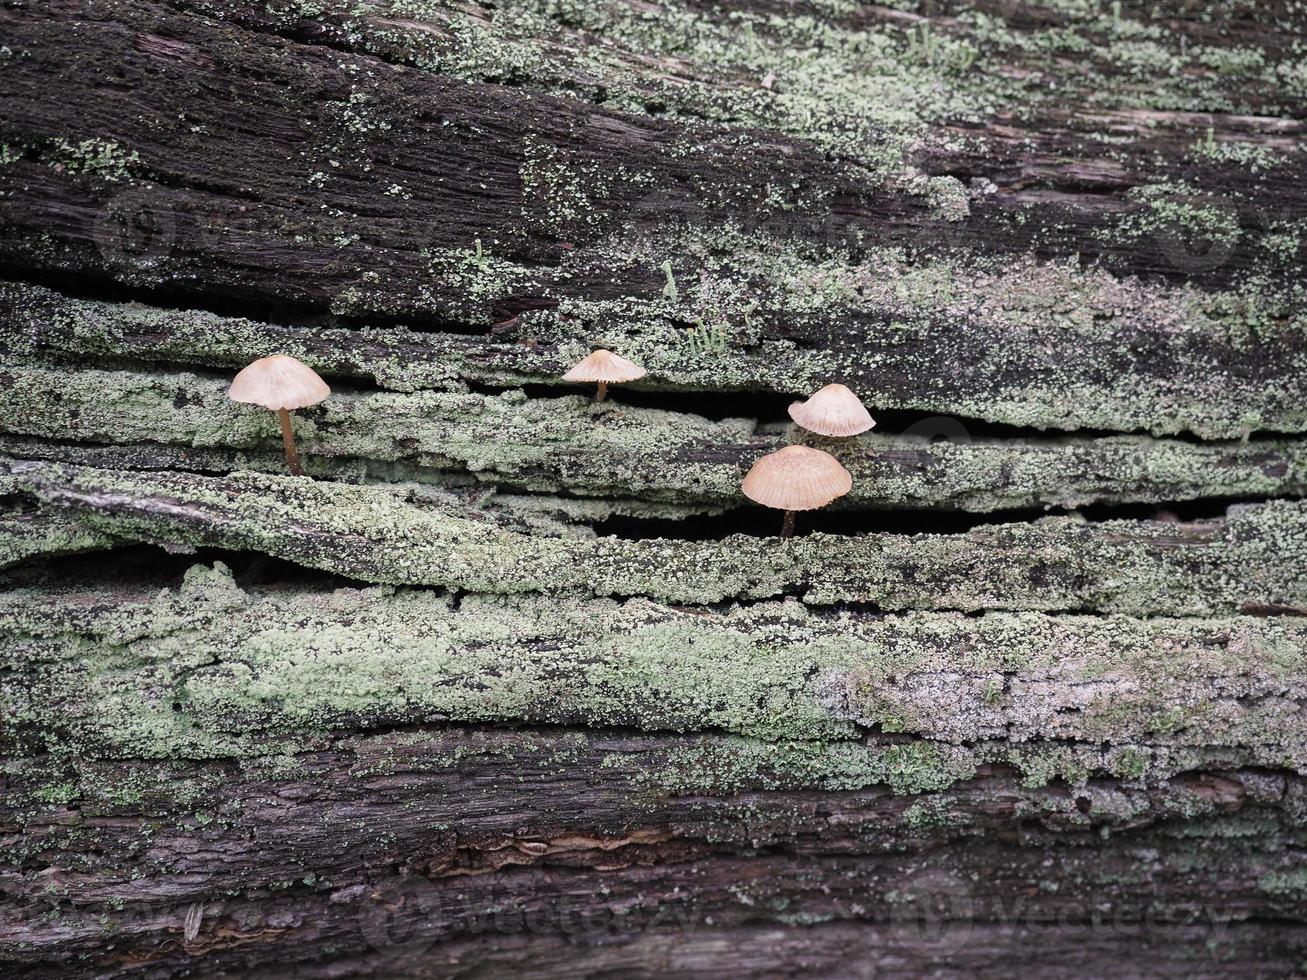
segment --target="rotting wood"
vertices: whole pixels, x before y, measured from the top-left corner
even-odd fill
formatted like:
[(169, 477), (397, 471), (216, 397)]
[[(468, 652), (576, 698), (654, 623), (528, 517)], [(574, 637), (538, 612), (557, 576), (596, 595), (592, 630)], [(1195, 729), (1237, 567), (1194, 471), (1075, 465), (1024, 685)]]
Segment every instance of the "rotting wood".
[[(1286, 976), (1307, 961), (1304, 819), (1302, 433), (1307, 430), (1303, 10), (1287, 3), (937, 1), (917, 4), (336, 0), (55, 0), (0, 9), (7, 96), (0, 104), (0, 563), (0, 912), (0, 965), (13, 977), (258, 977), (865, 976)], [(899, 515), (933, 534), (812, 534), (788, 543), (678, 529), (676, 518), (737, 508), (740, 468), (789, 437), (782, 402), (838, 379), (854, 386), (889, 430), (839, 448), (857, 488), (836, 520)], [(282, 477), (274, 428), (226, 402), (225, 378), (277, 350), (326, 372), (340, 395), (299, 421), (313, 483)], [(562, 392), (557, 375), (595, 344), (640, 360), (650, 376), (602, 411)], [(1130, 504), (1129, 520), (1030, 519), (1013, 508)], [(654, 520), (632, 540), (600, 537), (611, 514)], [(953, 509), (991, 513), (991, 525), (939, 534)], [(1203, 520), (1138, 520), (1155, 506)]]
[[(1140, 148), (1135, 175), (1108, 195), (1082, 192), (1084, 173), (990, 165), (1007, 193), (970, 190), (950, 174), (978, 165), (974, 148), (963, 166), (930, 141), (930, 72), (905, 84), (926, 90), (903, 132), (884, 122), (835, 155), (799, 137), (673, 123), (513, 88), (489, 86), (249, 31), (159, 5), (105, 1), (87, 22), (72, 3), (7, 16), (16, 42), (29, 45), (0, 124), (13, 136), (15, 157), (0, 173), (8, 192), (3, 265), (28, 274), (114, 279), (138, 288), (185, 288), (198, 300), (292, 303), (313, 314), (392, 318), (479, 334), (501, 323), (507, 340), (547, 354), (524, 370), (551, 374), (595, 340), (657, 358), (650, 371), (672, 382), (802, 391), (834, 376), (876, 392), (884, 405), (955, 413), (1025, 425), (1238, 435), (1251, 429), (1302, 430), (1302, 242), (1291, 217), (1300, 186), (1296, 148), (1228, 160), (1202, 140), (1235, 92), (1188, 93), (1212, 101), (1211, 113), (1174, 120), (1181, 134), (1160, 171), (1157, 147)], [(50, 73), (62, 73), (69, 89), (57, 112), (39, 97)], [(240, 104), (224, 95), (249, 71), (266, 80)], [(1000, 96), (1044, 104), (1049, 87), (1021, 84)], [(1160, 120), (1134, 105), (1143, 117), (1117, 138), (1127, 147)], [(935, 177), (910, 162), (907, 147), (926, 141)], [(855, 228), (807, 227), (808, 218), (828, 214), (846, 217)], [(178, 90), (192, 95), (185, 123), (171, 117)], [(869, 165), (866, 154), (886, 156), (892, 177)], [(664, 261), (682, 285), (665, 297)], [(1045, 259), (1078, 254), (1102, 268)], [(70, 35), (95, 37), (92, 50), (66, 43)], [(120, 66), (110, 81), (100, 77), (101, 58)], [(980, 126), (963, 142), (995, 143)], [(1140, 100), (1132, 80), (1116, 98)], [(124, 83), (134, 86), (134, 103), (117, 96)]]
[[(1289, 921), (1302, 913), (1303, 895), (1289, 887), (1302, 834), (1302, 777), (1256, 770), (1217, 769), (1140, 783), (1107, 776), (1074, 788), (1019, 776), (1010, 765), (989, 766), (969, 779), (904, 795), (879, 783), (874, 747), (760, 743), (717, 736), (650, 736), (624, 732), (433, 726), (326, 739), (310, 752), (250, 759), (237, 771), (220, 762), (40, 758), (7, 767), (10, 790), (0, 823), (31, 821), (17, 861), (58, 869), (43, 879), (10, 881), (9, 901), (44, 902), (51, 879), (67, 886), (94, 874), (104, 883), (93, 892), (80, 891), (60, 916), (32, 924), (33, 936), (87, 958), (100, 976), (178, 976), (198, 954), (232, 972), (274, 962), (291, 969), (288, 949), (330, 943), (336, 961), (369, 960), (374, 967), (420, 977), (462, 948), (491, 965), (556, 937), (578, 940), (569, 968), (613, 947), (633, 950), (664, 933), (691, 944), (708, 929), (738, 936), (761, 924), (798, 944), (814, 942), (814, 929), (779, 929), (799, 916), (878, 935), (881, 957), (917, 959), (938, 951), (899, 909), (912, 889), (940, 890), (972, 914), (953, 935), (970, 941), (1006, 920), (1048, 936), (1089, 931), (1086, 905), (1107, 899), (1149, 913), (1158, 940), (1192, 931), (1210, 944), (1196, 969), (1237, 971), (1250, 932), (1267, 945), (1255, 957), (1263, 966), (1299, 940)], [(1034, 900), (1022, 891), (1036, 889), (1051, 854), (1077, 871), (1066, 887)], [(110, 907), (121, 924), (113, 950), (102, 947), (100, 913)], [(205, 911), (195, 944), (181, 943), (187, 915), (198, 903)], [(978, 888), (976, 876), (998, 859), (1006, 870), (990, 891)], [(131, 876), (143, 834), (150, 836), (150, 870)], [(45, 974), (30, 953), (6, 942), (0, 952)], [(1177, 860), (1142, 859), (1145, 848), (1181, 856)], [(1214, 888), (1224, 896), (1220, 908), (1197, 900)], [(329, 967), (301, 963), (295, 975)], [(538, 966), (545, 977), (561, 965)]]
[[(806, 441), (832, 452), (854, 474), (854, 489), (836, 507), (933, 508), (985, 511), (1034, 506), (1076, 507), (1088, 504), (1299, 495), (1307, 484), (1307, 441), (1292, 439), (1199, 443), (1137, 436), (970, 439), (963, 424), (939, 422), (947, 441), (931, 442), (929, 435), (880, 436), (873, 431), (853, 440), (828, 440), (787, 425), (760, 427), (751, 419), (710, 420), (692, 414), (603, 403), (578, 395), (550, 398), (427, 391), (414, 393), (342, 393), (296, 415), (296, 432), (308, 472), (325, 476), (368, 474), (394, 479), (437, 479), (448, 470), (469, 472), (481, 482), (536, 491), (603, 496), (637, 496), (676, 503), (745, 504), (738, 481), (755, 459), (786, 441)], [(201, 468), (229, 470), (247, 466), (284, 472), (275, 418), (227, 399), (228, 379), (184, 373), (14, 367), (0, 371), (0, 432), (58, 443), (125, 444), (136, 457), (157, 456), (156, 467), (186, 466), (185, 454), (198, 450)]]
[(534, 534), (447, 495), (327, 483), (308, 486), (294, 479), (246, 473), (226, 478), (107, 470), (14, 461), (6, 465), (15, 487), (50, 507), (36, 516), (54, 525), (32, 542), (34, 520), (16, 525), (15, 556), (139, 540), (185, 551), (202, 546), (255, 551), (364, 582), (431, 585), (478, 593), (554, 592), (601, 596), (641, 596), (678, 603), (700, 604), (794, 596), (810, 607), (853, 602), (886, 609), (1087, 611), (1190, 615), (1245, 611), (1307, 612), (1307, 503), (1285, 501), (1241, 508), (1226, 519), (1194, 524), (1129, 520), (1088, 523), (1068, 518), (980, 527), (965, 534), (875, 534), (853, 537), (819, 534), (786, 542), (735, 535), (718, 541), (636, 540)]

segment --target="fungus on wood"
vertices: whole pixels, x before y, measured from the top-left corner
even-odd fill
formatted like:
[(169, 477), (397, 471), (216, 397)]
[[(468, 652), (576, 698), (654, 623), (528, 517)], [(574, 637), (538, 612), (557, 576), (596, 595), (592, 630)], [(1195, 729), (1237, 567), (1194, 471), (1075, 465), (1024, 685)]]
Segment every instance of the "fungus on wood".
[(834, 457), (824, 451), (803, 446), (792, 445), (764, 456), (754, 463), (740, 485), (745, 496), (765, 506), (784, 511), (784, 516), (780, 536), (785, 539), (794, 534), (795, 512), (819, 509), (849, 492), (853, 486), (852, 476)]
[(295, 444), (290, 411), (319, 404), (331, 394), (330, 387), (308, 366), (288, 355), (273, 355), (255, 361), (239, 372), (231, 384), (228, 394), (233, 401), (256, 405), (277, 412), (288, 468), (293, 475), (302, 475), (303, 471)]
[(851, 437), (870, 430), (875, 426), (875, 422), (857, 395), (844, 384), (834, 383), (822, 388), (805, 401), (791, 403), (787, 412), (797, 425), (814, 433), (834, 437)]
[(594, 351), (563, 375), (564, 380), (574, 382), (585, 382), (598, 383), (594, 401), (601, 402), (606, 399), (609, 384), (629, 382), (644, 377), (647, 372), (641, 366), (606, 349), (599, 349)]

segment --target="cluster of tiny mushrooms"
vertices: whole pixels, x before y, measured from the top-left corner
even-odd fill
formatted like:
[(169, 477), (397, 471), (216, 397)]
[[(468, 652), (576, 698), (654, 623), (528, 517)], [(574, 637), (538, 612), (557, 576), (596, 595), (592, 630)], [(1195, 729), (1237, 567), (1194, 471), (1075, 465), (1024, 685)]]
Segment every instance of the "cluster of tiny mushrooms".
[[(796, 512), (822, 508), (852, 489), (852, 475), (828, 452), (800, 445), (790, 445), (757, 459), (740, 484), (743, 494), (757, 503), (785, 512), (780, 537), (792, 537)], [(323, 402), (332, 392), (326, 382), (310, 367), (291, 356), (279, 354), (256, 360), (238, 373), (227, 394), (235, 401), (259, 406), (278, 413), (288, 467), (295, 476), (304, 474), (295, 445), (290, 412)], [(803, 429), (828, 437), (849, 438), (870, 429), (876, 424), (855, 393), (842, 384), (828, 384), (805, 401), (790, 404), (789, 415)], [(605, 349), (594, 351), (562, 376), (565, 381), (597, 384), (596, 401), (605, 400), (609, 384), (638, 380), (647, 373), (641, 366)]]

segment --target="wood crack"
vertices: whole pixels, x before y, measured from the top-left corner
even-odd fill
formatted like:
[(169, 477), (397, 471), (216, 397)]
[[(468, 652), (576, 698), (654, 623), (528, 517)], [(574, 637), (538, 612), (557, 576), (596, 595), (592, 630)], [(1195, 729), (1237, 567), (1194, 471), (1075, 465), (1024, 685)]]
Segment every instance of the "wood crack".
[[(87, 550), (114, 542), (143, 541), (191, 551), (198, 547), (250, 550), (359, 581), (440, 586), (460, 592), (574, 594), (623, 597), (638, 595), (692, 605), (798, 597), (806, 604), (905, 609), (1096, 611), (1154, 615), (1302, 608), (1307, 602), (1307, 579), (1298, 557), (1307, 538), (1307, 504), (1283, 501), (1238, 508), (1226, 519), (1193, 524), (1129, 520), (1088, 523), (1069, 518), (978, 527), (963, 534), (809, 535), (785, 542), (736, 535), (717, 542), (570, 536), (562, 526), (549, 538), (447, 496), (413, 497), (407, 492), (244, 473), (225, 478), (176, 473), (143, 473), (14, 461), (6, 465), (13, 489), (30, 494), (50, 507), (50, 523), (30, 516), (11, 522), (13, 561), (40, 552)], [(1261, 570), (1254, 580), (1243, 574), (1250, 564)]]

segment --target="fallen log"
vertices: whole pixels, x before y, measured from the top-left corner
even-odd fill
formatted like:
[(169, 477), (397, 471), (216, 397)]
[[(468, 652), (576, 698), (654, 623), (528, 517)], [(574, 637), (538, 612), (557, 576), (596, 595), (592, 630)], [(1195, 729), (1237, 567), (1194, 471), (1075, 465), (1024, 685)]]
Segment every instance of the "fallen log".
[[(1307, 958), (1303, 837), (1307, 374), (1303, 12), (1291, 3), (698, 2), (51, 0), (0, 9), (6, 87), (0, 119), (0, 961), (12, 977), (897, 977), (1255, 977), (1292, 975)], [(828, 449), (851, 470), (854, 490), (783, 543), (738, 488), (756, 458), (792, 441)], [(295, 419), (310, 478), (285, 477), (274, 420), (226, 399), (232, 374), (274, 351), (297, 356), (327, 377), (335, 395)], [(853, 386), (881, 425), (838, 445), (790, 427), (786, 404), (834, 380)], [(597, 345), (639, 361), (649, 374), (599, 406), (559, 383), (562, 372)]]

